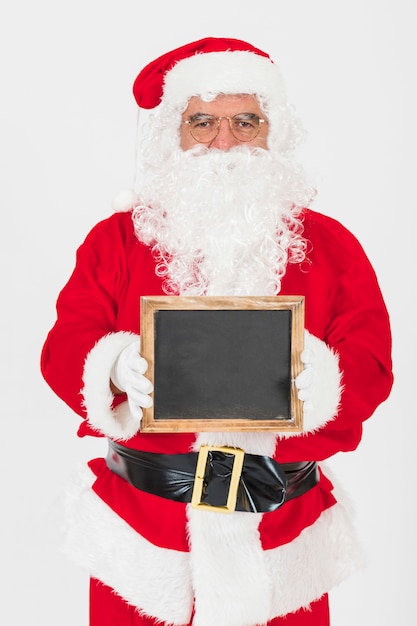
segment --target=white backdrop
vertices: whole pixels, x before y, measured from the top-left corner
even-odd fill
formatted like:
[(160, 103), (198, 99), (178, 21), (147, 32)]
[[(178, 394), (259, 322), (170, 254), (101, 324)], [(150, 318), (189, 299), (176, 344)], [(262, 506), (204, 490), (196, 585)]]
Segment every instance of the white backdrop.
[(208, 3), (125, 0), (76, 0), (65, 2), (19, 0), (2, 6), (0, 18), (1, 98), (0, 134), (2, 201), (1, 255), (2, 289), (1, 357), (3, 409), (1, 413), (1, 548), (2, 590), (0, 621), (8, 626), (87, 626), (87, 577), (59, 553), (57, 524), (53, 511), (63, 483), (79, 463), (104, 451), (101, 442), (76, 439), (78, 419), (48, 388), (39, 374), (39, 354), (47, 332), (54, 321), (55, 300), (73, 267), (75, 251), (94, 223), (110, 214), (113, 196), (132, 182), (136, 109), (130, 87), (140, 68), (169, 49), (206, 36), (226, 36), (246, 39), (281, 62), (290, 96), (309, 132), (307, 145), (300, 154), (320, 192), (313, 207), (340, 220), (358, 236), (376, 269), (392, 317), (396, 383), (391, 397), (365, 426), (363, 441), (358, 451), (333, 458), (332, 463), (357, 508), (357, 525), (368, 552), (368, 568), (331, 593), (333, 626), (372, 624), (413, 626), (413, 575), (416, 553), (416, 527), (414, 446), (416, 414), (412, 397), (412, 358), (416, 353), (413, 315), (416, 257), (412, 233), (416, 208), (415, 25), (414, 0), (292, 0), (260, 0), (256, 2), (212, 0)]

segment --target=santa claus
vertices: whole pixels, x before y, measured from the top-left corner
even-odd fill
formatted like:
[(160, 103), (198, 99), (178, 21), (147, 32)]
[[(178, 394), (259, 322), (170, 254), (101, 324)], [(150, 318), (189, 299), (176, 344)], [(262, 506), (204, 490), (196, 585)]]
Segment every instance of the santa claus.
[[(357, 239), (339, 223), (308, 208), (315, 195), (293, 155), (303, 131), (287, 99), (278, 65), (259, 49), (236, 39), (207, 38), (174, 50), (151, 62), (137, 77), (133, 90), (139, 107), (151, 110), (140, 142), (137, 189), (128, 205), (94, 227), (78, 250), (76, 267), (57, 301), (57, 320), (46, 340), (42, 355), (42, 371), (49, 385), (82, 419), (78, 435), (108, 437), (110, 449), (107, 459), (95, 458), (68, 492), (65, 543), (68, 553), (89, 571), (91, 578), (90, 626), (160, 624), (204, 626), (329, 625), (328, 592), (361, 564), (361, 554), (353, 529), (350, 507), (334, 480), (330, 480), (323, 461), (340, 451), (354, 450), (361, 440), (362, 424), (388, 396), (392, 384), (389, 319), (373, 269)], [(304, 295), (305, 299), (305, 368), (295, 381), (304, 405), (303, 433), (249, 432), (141, 433), (142, 409), (152, 404), (152, 386), (146, 375), (147, 364), (140, 354), (139, 301), (141, 295), (248, 296)], [(231, 514), (191, 507), (188, 496), (172, 488), (171, 475), (192, 463), (203, 444), (243, 449), (245, 462), (259, 477), (254, 484), (256, 507), (240, 498)], [(271, 467), (284, 479), (280, 489), (263, 484), (261, 467)], [(212, 457), (214, 475), (226, 458)], [(268, 493), (264, 507), (262, 492)]]

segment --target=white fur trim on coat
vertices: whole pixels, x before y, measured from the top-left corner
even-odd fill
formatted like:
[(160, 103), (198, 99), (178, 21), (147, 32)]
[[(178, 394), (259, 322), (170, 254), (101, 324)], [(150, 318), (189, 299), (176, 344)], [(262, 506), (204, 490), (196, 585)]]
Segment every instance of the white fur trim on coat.
[(131, 415), (126, 401), (113, 410), (112, 405), (114, 398), (110, 388), (110, 373), (113, 365), (122, 350), (132, 343), (138, 340), (139, 335), (126, 332), (117, 332), (106, 335), (98, 341), (87, 356), (85, 361), (83, 379), (84, 386), (82, 391), (89, 424), (97, 431), (113, 439), (125, 440), (135, 435), (141, 423)]
[(72, 560), (87, 570), (90, 576), (97, 578), (110, 587), (128, 603), (139, 608), (141, 612), (149, 616), (155, 616), (167, 624), (179, 626), (189, 623), (193, 604), (193, 598), (189, 567), (189, 554), (155, 546), (142, 537), (131, 527), (111, 510), (90, 488), (96, 477), (88, 468), (82, 468), (79, 474), (68, 487), (64, 497), (64, 528), (62, 551)]
[(211, 626), (215, 624), (226, 624), (230, 626), (252, 626), (265, 623), (275, 617), (282, 616), (308, 606), (364, 565), (363, 555), (355, 536), (349, 515), (342, 505), (339, 503), (324, 512), (312, 526), (308, 527), (291, 543), (269, 550), (263, 550), (256, 526), (260, 515), (235, 512), (231, 515), (189, 510), (189, 524), (192, 574), (195, 591), (195, 615), (193, 626)]
[(93, 474), (83, 469), (83, 474), (66, 495), (64, 552), (96, 578), (113, 588), (115, 592), (140, 611), (170, 625), (180, 626), (189, 623), (195, 597), (194, 626), (212, 626), (217, 623), (232, 626), (255, 626), (308, 605), (330, 590), (363, 564), (362, 553), (357, 544), (350, 512), (341, 502), (326, 510), (313, 525), (307, 528), (291, 543), (269, 550), (263, 550), (257, 527), (261, 515), (245, 513), (222, 514), (188, 509), (191, 552), (187, 553), (155, 546), (139, 535), (110, 509), (91, 489)]

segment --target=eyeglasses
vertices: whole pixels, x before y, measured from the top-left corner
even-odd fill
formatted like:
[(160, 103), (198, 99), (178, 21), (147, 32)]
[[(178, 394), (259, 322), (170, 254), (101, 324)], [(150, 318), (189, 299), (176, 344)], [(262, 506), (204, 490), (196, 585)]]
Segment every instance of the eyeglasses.
[(190, 117), (190, 119), (182, 122), (188, 126), (191, 135), (198, 143), (209, 143), (215, 139), (219, 133), (221, 120), (226, 119), (228, 120), (231, 132), (236, 139), (241, 142), (249, 142), (256, 138), (260, 131), (262, 125), (266, 120), (260, 118), (256, 114), (248, 113), (241, 113), (232, 117), (226, 116), (217, 117), (204, 114), (196, 114)]

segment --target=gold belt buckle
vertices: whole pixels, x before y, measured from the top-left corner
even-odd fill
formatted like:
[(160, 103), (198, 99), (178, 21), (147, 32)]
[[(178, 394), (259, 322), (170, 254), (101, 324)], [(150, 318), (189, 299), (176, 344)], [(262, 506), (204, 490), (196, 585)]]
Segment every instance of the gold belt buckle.
[[(224, 446), (216, 446), (202, 445), (199, 452), (196, 468), (191, 504), (193, 508), (228, 513), (235, 511), (237, 499), (239, 483), (242, 471), (244, 456), (244, 450), (239, 448)], [(234, 458), (227, 500), (226, 504), (222, 506), (216, 506), (201, 502), (204, 484), (204, 478), (207, 464), (208, 454), (213, 451), (228, 454), (232, 454)]]

